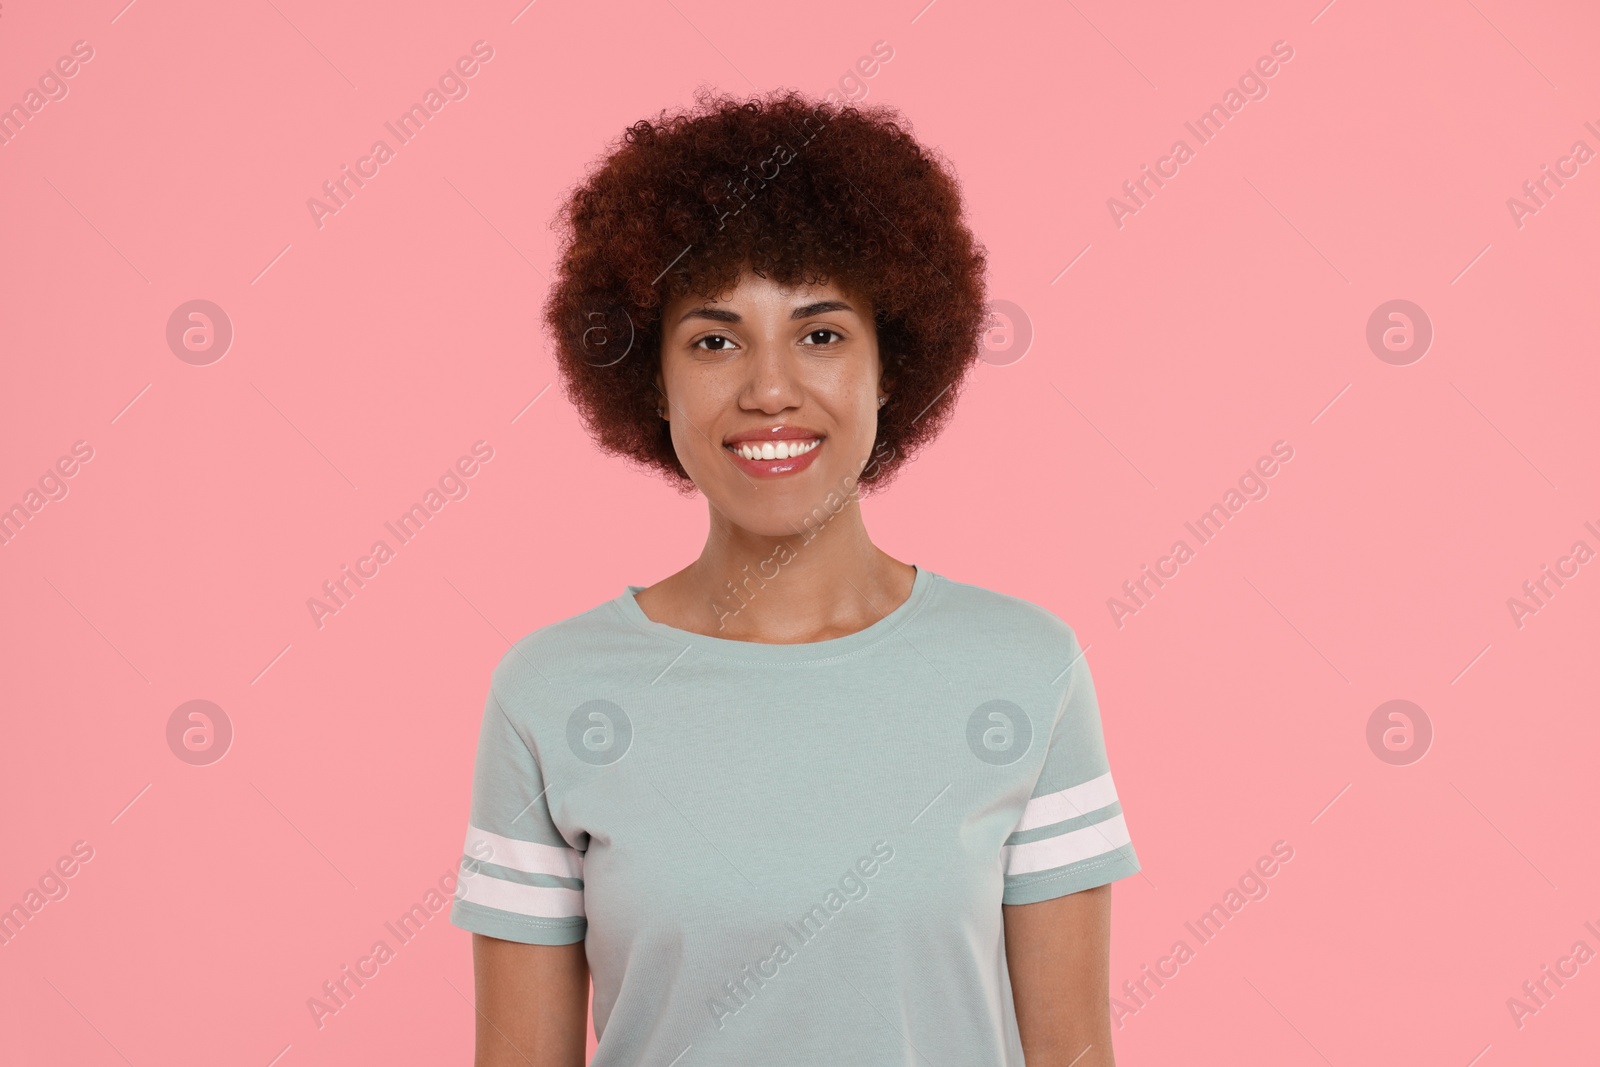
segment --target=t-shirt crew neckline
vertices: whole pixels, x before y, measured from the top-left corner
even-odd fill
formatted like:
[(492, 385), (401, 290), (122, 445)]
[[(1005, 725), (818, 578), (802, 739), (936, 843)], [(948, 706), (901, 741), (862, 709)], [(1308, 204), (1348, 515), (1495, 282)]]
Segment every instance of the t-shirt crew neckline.
[(931, 594), (937, 575), (913, 563), (915, 574), (912, 591), (906, 600), (881, 618), (861, 630), (840, 637), (814, 642), (788, 643), (767, 643), (721, 638), (681, 629), (650, 619), (636, 601), (635, 595), (647, 587), (630, 584), (613, 602), (627, 620), (641, 630), (722, 658), (751, 662), (784, 663), (814, 662), (857, 652), (874, 644), (901, 627), (924, 606)]

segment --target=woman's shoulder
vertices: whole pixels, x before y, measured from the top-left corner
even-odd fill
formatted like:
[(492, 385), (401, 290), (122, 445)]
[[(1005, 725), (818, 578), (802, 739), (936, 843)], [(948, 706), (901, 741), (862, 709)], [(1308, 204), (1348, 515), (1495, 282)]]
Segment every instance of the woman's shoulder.
[(941, 575), (938, 580), (940, 586), (939, 611), (934, 614), (941, 624), (959, 626), (967, 632), (989, 633), (1006, 640), (1030, 644), (1041, 643), (1047, 646), (1058, 646), (1063, 642), (1075, 648), (1077, 644), (1075, 631), (1062, 616), (1031, 599), (982, 586), (955, 580)]
[(503, 699), (554, 685), (580, 684), (607, 669), (620, 667), (638, 642), (638, 631), (630, 625), (617, 609), (615, 600), (606, 600), (578, 613), (539, 626), (512, 644), (502, 656), (493, 671), (493, 686)]

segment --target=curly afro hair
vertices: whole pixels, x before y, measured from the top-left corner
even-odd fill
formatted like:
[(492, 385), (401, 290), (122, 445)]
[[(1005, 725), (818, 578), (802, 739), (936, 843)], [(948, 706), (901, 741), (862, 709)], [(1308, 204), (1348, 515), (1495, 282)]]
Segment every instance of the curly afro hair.
[(964, 224), (958, 182), (940, 155), (914, 140), (903, 117), (891, 108), (811, 100), (789, 89), (743, 101), (700, 89), (693, 109), (632, 124), (564, 203), (553, 224), (561, 232), (560, 265), (544, 306), (567, 396), (602, 449), (664, 474), (683, 493), (695, 490), (673, 447), (668, 423), (657, 415), (661, 311), (683, 295), (715, 296), (733, 286), (744, 269), (787, 285), (835, 281), (842, 289), (871, 299), (889, 404), (881, 409), (873, 456), (857, 485), (882, 488), (906, 460), (939, 433), (975, 360), (986, 321), (986, 252)]

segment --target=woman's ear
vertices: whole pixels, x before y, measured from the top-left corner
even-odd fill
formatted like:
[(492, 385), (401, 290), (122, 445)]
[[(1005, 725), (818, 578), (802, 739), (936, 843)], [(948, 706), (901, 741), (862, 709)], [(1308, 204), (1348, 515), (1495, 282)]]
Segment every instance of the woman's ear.
[(658, 392), (657, 407), (657, 414), (663, 419), (670, 422), (669, 407), (664, 387), (663, 372), (658, 368), (655, 378), (655, 386)]

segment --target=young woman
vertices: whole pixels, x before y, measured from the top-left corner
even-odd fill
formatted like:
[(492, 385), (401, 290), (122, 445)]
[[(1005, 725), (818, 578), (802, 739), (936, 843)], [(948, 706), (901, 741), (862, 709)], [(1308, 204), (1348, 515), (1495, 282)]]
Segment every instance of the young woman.
[[(985, 329), (984, 252), (964, 225), (956, 180), (895, 113), (776, 94), (743, 102), (702, 94), (695, 110), (635, 124), (564, 205), (561, 267), (545, 307), (567, 393), (600, 445), (706, 497), (710, 527), (702, 553), (680, 571), (522, 638), (495, 667), (481, 725), (467, 838), (452, 923), (474, 933), (478, 1066), (579, 1067), (591, 977), (598, 1067), (800, 1065), (1111, 1066), (1108, 983), (1110, 883), (1139, 871), (1107, 762), (1093, 683), (1072, 628), (1044, 608), (895, 559), (872, 543), (860, 515), (860, 490), (881, 488), (949, 416)], [(949, 500), (951, 510), (979, 510), (982, 500)]]

